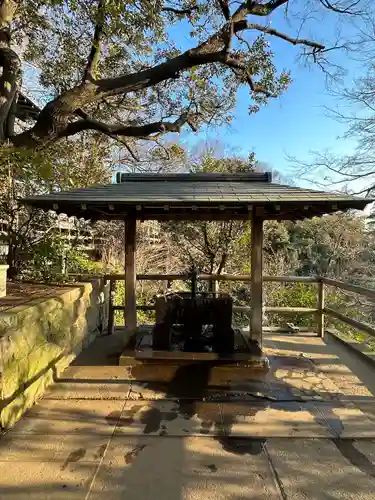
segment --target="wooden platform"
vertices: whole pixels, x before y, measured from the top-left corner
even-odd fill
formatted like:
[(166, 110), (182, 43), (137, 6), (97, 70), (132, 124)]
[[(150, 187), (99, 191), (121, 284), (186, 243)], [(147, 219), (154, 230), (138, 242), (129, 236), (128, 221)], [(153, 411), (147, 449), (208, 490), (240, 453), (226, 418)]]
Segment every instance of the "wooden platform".
[(233, 367), (242, 368), (259, 373), (266, 373), (269, 368), (268, 358), (258, 351), (257, 353), (251, 352), (251, 347), (240, 330), (235, 330), (235, 339), (236, 353), (224, 355), (212, 352), (193, 352), (171, 351), (161, 351), (152, 349), (152, 343), (151, 326), (146, 325), (139, 328), (135, 345), (135, 349), (125, 349), (121, 355), (119, 361), (120, 366), (131, 366), (147, 365), (158, 366), (163, 369), (154, 371), (152, 378), (155, 381), (159, 381), (166, 382), (174, 379), (176, 372), (180, 367), (197, 364), (206, 365), (212, 369), (217, 368)]

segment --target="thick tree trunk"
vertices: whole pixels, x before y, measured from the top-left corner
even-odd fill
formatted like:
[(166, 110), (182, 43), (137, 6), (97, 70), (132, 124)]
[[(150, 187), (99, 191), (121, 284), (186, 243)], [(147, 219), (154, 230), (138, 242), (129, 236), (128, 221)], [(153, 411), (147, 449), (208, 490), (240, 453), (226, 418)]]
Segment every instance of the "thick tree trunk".
[(95, 85), (89, 82), (85, 82), (64, 93), (46, 105), (39, 115), (37, 122), (33, 128), (22, 133), (16, 136), (12, 139), (12, 143), (16, 146), (22, 146), (30, 149), (47, 146), (50, 143), (56, 141), (67, 127), (73, 118), (77, 117), (76, 111), (81, 109), (85, 104), (89, 103), (93, 100), (96, 89)]
[(14, 107), (12, 106), (15, 100), (21, 75), (21, 63), (17, 54), (11, 49), (5, 46), (2, 46), (0, 41), (0, 66), (3, 68), (3, 72), (0, 78), (0, 141), (3, 141), (8, 138), (9, 126), (12, 122), (12, 113), (14, 113)]
[(17, 8), (18, 4), (15, 0), (0, 0), (0, 66), (2, 69), (2, 73), (0, 77), (0, 142), (4, 142), (14, 131), (14, 122), (15, 102), (18, 88), (20, 84), (21, 76), (21, 62), (19, 57), (15, 51), (10, 48), (11, 34), (11, 23), (14, 15)]

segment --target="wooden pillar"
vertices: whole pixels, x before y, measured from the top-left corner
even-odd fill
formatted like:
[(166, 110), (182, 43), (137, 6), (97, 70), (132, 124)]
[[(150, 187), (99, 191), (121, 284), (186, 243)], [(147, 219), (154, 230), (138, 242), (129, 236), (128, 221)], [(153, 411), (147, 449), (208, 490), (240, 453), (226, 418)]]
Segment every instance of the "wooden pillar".
[(110, 280), (109, 283), (109, 298), (108, 319), (108, 335), (110, 335), (114, 333), (115, 325), (115, 320), (114, 316), (115, 314), (114, 307), (115, 295), (116, 287), (116, 283), (114, 280)]
[(136, 222), (136, 218), (130, 218), (125, 220), (125, 305), (124, 313), (125, 315), (125, 327), (130, 337), (134, 337), (136, 333), (137, 323), (136, 298)]
[(263, 305), (263, 300), (262, 296), (263, 290), (263, 219), (256, 216), (256, 208), (254, 207), (251, 220), (251, 243), (252, 247), (251, 254), (251, 313), (250, 334), (250, 338), (257, 341), (260, 347), (262, 347), (262, 327)]
[(319, 309), (318, 314), (318, 325), (317, 332), (319, 337), (324, 338), (325, 322), (324, 307), (325, 309), (325, 293), (324, 284), (323, 280), (320, 280), (318, 284), (318, 301), (317, 308)]
[(213, 280), (211, 283), (211, 292), (213, 293), (214, 297), (218, 297), (219, 289), (219, 282), (217, 280)]

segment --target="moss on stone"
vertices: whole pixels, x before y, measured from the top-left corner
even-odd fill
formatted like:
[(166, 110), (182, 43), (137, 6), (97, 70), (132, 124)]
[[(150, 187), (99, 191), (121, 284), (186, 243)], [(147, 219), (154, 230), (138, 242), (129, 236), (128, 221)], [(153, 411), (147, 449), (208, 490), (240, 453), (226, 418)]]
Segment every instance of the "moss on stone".
[(22, 415), (25, 410), (34, 404), (37, 399), (42, 396), (46, 388), (70, 363), (79, 352), (91, 342), (99, 332), (101, 317), (99, 303), (99, 297), (103, 290), (102, 283), (98, 280), (69, 288), (66, 292), (34, 304), (15, 308), (5, 313), (0, 313), (0, 331), (6, 341), (6, 347), (1, 350), (0, 366), (2, 370), (0, 377), (1, 388), (0, 411), (0, 425), (4, 428), (11, 427)]

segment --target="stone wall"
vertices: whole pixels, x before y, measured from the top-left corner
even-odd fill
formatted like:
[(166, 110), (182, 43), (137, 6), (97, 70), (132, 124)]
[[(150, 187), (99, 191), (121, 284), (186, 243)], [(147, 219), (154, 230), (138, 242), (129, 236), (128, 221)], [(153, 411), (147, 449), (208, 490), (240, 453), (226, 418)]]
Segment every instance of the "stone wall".
[(20, 418), (26, 409), (33, 405), (38, 398), (42, 396), (46, 388), (97, 335), (101, 334), (107, 325), (108, 288), (101, 279), (97, 279), (62, 288), (50, 297), (29, 302), (0, 313), (0, 427), (5, 428), (13, 426)]

